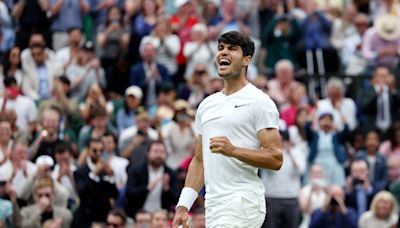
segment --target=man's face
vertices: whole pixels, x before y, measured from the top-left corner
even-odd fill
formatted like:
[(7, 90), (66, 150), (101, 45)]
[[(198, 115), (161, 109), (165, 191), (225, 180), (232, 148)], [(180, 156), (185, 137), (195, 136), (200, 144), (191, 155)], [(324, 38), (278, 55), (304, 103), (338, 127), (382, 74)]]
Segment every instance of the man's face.
[(120, 217), (118, 216), (113, 215), (109, 214), (107, 217), (107, 221), (106, 222), (107, 228), (124, 228), (125, 226), (125, 225)]
[(367, 180), (368, 178), (368, 167), (365, 161), (356, 161), (352, 164), (351, 169), (351, 175), (354, 179)]
[(151, 147), (148, 152), (148, 160), (151, 165), (155, 167), (161, 167), (163, 164), (165, 160), (166, 156), (166, 152), (165, 147), (163, 144), (159, 143), (155, 143), (151, 145)]
[(66, 151), (60, 152), (55, 153), (55, 158), (57, 162), (57, 164), (64, 163), (69, 164), (71, 159), (71, 155), (69, 151), (68, 150), (64, 150)]
[(40, 65), (44, 64), (45, 60), (45, 55), (44, 48), (40, 47), (35, 47), (31, 48), (31, 54), (35, 63), (37, 64), (35, 65)]
[(290, 67), (289, 67), (286, 66), (281, 68), (276, 71), (276, 76), (277, 80), (278, 80), (282, 83), (288, 83), (292, 81), (293, 77), (293, 72)]
[(49, 187), (42, 187), (36, 190), (35, 197), (37, 202), (44, 201), (47, 203), (48, 203), (49, 207), (51, 207), (53, 203), (53, 192), (52, 188), (48, 186)]
[(105, 129), (107, 128), (108, 118), (107, 116), (96, 116), (98, 117), (94, 117), (91, 122), (92, 122), (92, 126), (97, 129)]
[(0, 121), (0, 140), (9, 140), (11, 138), (12, 132), (11, 125), (10, 123), (6, 121), (2, 121), (1, 123)]
[(155, 214), (154, 212), (151, 222), (151, 227), (154, 228), (164, 228), (168, 227), (167, 222), (167, 214), (163, 212), (156, 212)]
[(137, 108), (140, 104), (140, 99), (135, 97), (136, 96), (131, 95), (127, 95), (125, 99), (126, 99), (126, 103), (128, 107), (128, 108), (133, 109)]
[(145, 62), (149, 63), (154, 62), (156, 55), (156, 51), (153, 45), (151, 44), (145, 44), (145, 45), (142, 52), (142, 58), (144, 61)]
[(116, 147), (116, 143), (113, 137), (114, 136), (106, 135), (108, 136), (103, 136), (102, 138), (103, 148), (104, 146), (104, 151), (110, 152), (114, 152)]
[(390, 73), (388, 69), (384, 67), (380, 67), (376, 69), (373, 76), (372, 83), (375, 84), (382, 85), (386, 84), (387, 78), (389, 77)]
[(97, 163), (95, 162), (99, 161), (101, 153), (103, 152), (103, 144), (100, 142), (91, 142), (88, 149), (89, 155), (94, 163)]
[(365, 145), (368, 151), (369, 150), (377, 152), (377, 151), (379, 144), (379, 137), (377, 133), (375, 132), (369, 132), (366, 137), (365, 144)]
[(151, 214), (149, 213), (137, 213), (135, 217), (135, 228), (140, 228), (150, 226), (151, 220)]
[(69, 42), (71, 46), (75, 47), (79, 47), (82, 39), (82, 34), (80, 30), (78, 29), (74, 29), (74, 30), (70, 32), (69, 37)]
[(238, 77), (247, 65), (250, 63), (251, 57), (249, 56), (244, 57), (243, 52), (240, 46), (222, 43), (218, 44), (218, 50), (216, 54), (216, 58), (215, 59), (219, 76), (225, 79), (234, 78)]
[(332, 100), (336, 100), (342, 98), (343, 94), (343, 92), (340, 87), (332, 86), (329, 88), (328, 89), (328, 97)]
[(42, 124), (44, 128), (48, 133), (49, 134), (54, 134), (58, 132), (59, 128), (60, 117), (59, 113), (53, 110), (46, 110), (43, 114)]
[(18, 143), (14, 148), (11, 154), (11, 159), (16, 160), (26, 160), (28, 157), (28, 153), (27, 155), (28, 149), (27, 145), (20, 143)]

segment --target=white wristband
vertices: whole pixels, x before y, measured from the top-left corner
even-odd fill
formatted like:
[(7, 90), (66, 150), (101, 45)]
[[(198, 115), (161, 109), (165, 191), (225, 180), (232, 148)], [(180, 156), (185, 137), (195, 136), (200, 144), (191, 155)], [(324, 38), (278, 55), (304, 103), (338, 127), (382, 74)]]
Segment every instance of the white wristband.
[(198, 193), (192, 188), (188, 187), (184, 187), (182, 190), (178, 203), (176, 207), (177, 208), (181, 206), (182, 206), (190, 210), (194, 202), (197, 198), (198, 197)]

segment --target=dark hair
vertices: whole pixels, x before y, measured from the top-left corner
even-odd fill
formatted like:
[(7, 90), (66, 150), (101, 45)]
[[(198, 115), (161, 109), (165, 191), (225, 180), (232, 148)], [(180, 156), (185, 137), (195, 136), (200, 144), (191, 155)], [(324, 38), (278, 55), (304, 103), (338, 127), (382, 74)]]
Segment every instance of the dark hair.
[(54, 151), (57, 155), (57, 153), (61, 154), (65, 152), (66, 151), (70, 152), (70, 144), (66, 142), (62, 142), (58, 143), (55, 147)]
[(107, 111), (103, 106), (98, 103), (95, 103), (91, 105), (91, 107), (88, 120), (90, 121), (97, 117), (107, 117), (108, 115)]
[(96, 138), (92, 137), (88, 140), (87, 145), (87, 147), (89, 147), (91, 143), (98, 143), (102, 144), (102, 142), (100, 138)]
[(5, 77), (3, 81), (5, 87), (7, 88), (13, 86), (17, 86), (17, 82), (15, 78), (13, 77)]
[(63, 75), (57, 78), (60, 82), (69, 86), (71, 85), (71, 81), (69, 80), (67, 76)]
[(391, 148), (389, 149), (393, 150), (398, 146), (400, 145), (400, 142), (397, 142), (396, 136), (396, 132), (400, 131), (400, 122), (396, 122), (393, 126), (394, 127), (390, 128), (389, 133), (389, 139), (391, 146)]
[(255, 49), (255, 47), (254, 43), (250, 38), (250, 37), (240, 33), (236, 31), (231, 31), (221, 35), (218, 39), (218, 44), (223, 43), (240, 46), (243, 52), (243, 56), (248, 56), (252, 57), (254, 53)]
[(105, 26), (106, 28), (110, 25), (112, 21), (109, 20), (109, 16), (112, 10), (114, 9), (118, 9), (121, 16), (121, 17), (118, 22), (122, 25), (123, 25), (123, 21), (124, 17), (123, 12), (118, 6), (119, 5), (116, 5), (112, 6), (108, 9), (107, 14), (107, 16)]
[(156, 144), (162, 144), (164, 147), (165, 149), (166, 147), (165, 143), (161, 140), (153, 140), (148, 144), (147, 151), (148, 152), (149, 152), (153, 145)]
[(82, 34), (82, 29), (78, 27), (72, 27), (68, 29), (67, 32), (69, 34), (76, 30), (80, 31)]
[(102, 137), (106, 137), (111, 136), (116, 144), (118, 141), (117, 136), (113, 133), (110, 131), (106, 131), (102, 136)]
[[(9, 71), (11, 67), (11, 63), (9, 59), (11, 53), (14, 48), (20, 48), (18, 47), (14, 47), (12, 48), (6, 52), (4, 57), (3, 58), (2, 65), (3, 63), (3, 73), (4, 77), (8, 77), (9, 75), (8, 76), (8, 71)], [(20, 62), (17, 66), (17, 69), (21, 69), (22, 68), (21, 61)], [(16, 76), (14, 75), (13, 75), (14, 77)]]
[(126, 216), (125, 212), (120, 209), (113, 209), (107, 214), (119, 217), (122, 221), (123, 225), (125, 225), (127, 220), (127, 216)]

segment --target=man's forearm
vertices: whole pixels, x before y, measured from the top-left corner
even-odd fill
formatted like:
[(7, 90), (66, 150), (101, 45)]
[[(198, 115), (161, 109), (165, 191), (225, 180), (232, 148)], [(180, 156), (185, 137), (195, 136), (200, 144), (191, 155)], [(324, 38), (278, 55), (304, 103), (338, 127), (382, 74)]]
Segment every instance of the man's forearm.
[(234, 151), (233, 156), (234, 157), (248, 164), (256, 167), (275, 170), (279, 170), (282, 164), (283, 159), (282, 154), (280, 149), (276, 148), (265, 148), (257, 150), (240, 148), (236, 148)]
[(195, 191), (199, 192), (204, 185), (204, 172), (203, 161), (198, 160), (196, 157), (194, 157), (190, 164), (186, 178), (185, 183), (185, 187), (189, 187), (194, 189)]

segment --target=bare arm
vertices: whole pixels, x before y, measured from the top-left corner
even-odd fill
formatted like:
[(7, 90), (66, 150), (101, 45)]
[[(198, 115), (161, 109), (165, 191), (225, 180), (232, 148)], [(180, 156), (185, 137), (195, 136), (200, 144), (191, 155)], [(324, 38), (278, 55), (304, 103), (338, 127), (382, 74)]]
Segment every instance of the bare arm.
[(53, 15), (57, 15), (61, 8), (64, 2), (64, 0), (57, 0), (59, 1), (55, 1), (57, 2), (55, 3), (50, 7), (51, 13)]
[(215, 137), (211, 139), (210, 145), (212, 153), (220, 153), (226, 156), (233, 157), (253, 166), (266, 169), (279, 170), (282, 165), (283, 160), (282, 151), (281, 138), (278, 129), (272, 128), (267, 129), (263, 129), (258, 132), (257, 135), (261, 145), (261, 149), (254, 149), (240, 148), (232, 145), (228, 138), (224, 136)]
[(11, 13), (12, 16), (18, 18), (20, 17), (23, 11), (25, 4), (25, 0), (19, 0), (14, 6)]

